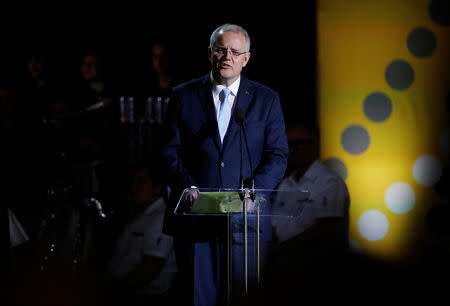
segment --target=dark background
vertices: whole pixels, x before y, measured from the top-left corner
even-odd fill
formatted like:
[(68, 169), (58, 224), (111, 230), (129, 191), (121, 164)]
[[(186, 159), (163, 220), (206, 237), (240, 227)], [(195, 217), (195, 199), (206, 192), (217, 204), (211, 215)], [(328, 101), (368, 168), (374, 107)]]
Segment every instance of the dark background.
[[(114, 82), (117, 95), (134, 95), (129, 90), (148, 75), (152, 44), (158, 40), (166, 40), (172, 53), (171, 61), (179, 82), (205, 75), (210, 70), (207, 53), (211, 32), (223, 23), (238, 23), (247, 30), (251, 38), (251, 58), (243, 73), (250, 79), (264, 84), (278, 91), (287, 121), (315, 116), (316, 95), (315, 6), (312, 0), (287, 6), (280, 3), (265, 2), (250, 4), (234, 1), (200, 3), (196, 2), (181, 3), (167, 0), (164, 4), (145, 1), (137, 5), (131, 2), (107, 2), (103, 4), (76, 2), (60, 2), (49, 4), (40, 1), (20, 4), (3, 3), (0, 12), (0, 88), (21, 88), (27, 75), (26, 64), (28, 55), (40, 53), (45, 56), (50, 79), (70, 84), (80, 76), (81, 57), (88, 48), (100, 51), (104, 76)], [(102, 284), (97, 283), (95, 272), (86, 272), (88, 277), (80, 277), (81, 294), (77, 286), (65, 282), (66, 271), (58, 271), (60, 266), (56, 265), (56, 276), (42, 282), (35, 261), (42, 258), (41, 247), (47, 255), (47, 245), (36, 238), (41, 228), (41, 218), (47, 218), (53, 202), (48, 201), (47, 191), (53, 188), (68, 197), (65, 187), (73, 182), (74, 189), (70, 193), (69, 204), (85, 207), (83, 200), (93, 191), (82, 188), (91, 176), (83, 172), (96, 155), (84, 141), (84, 131), (68, 131), (61, 129), (30, 131), (26, 128), (4, 130), (5, 138), (0, 132), (0, 206), (11, 208), (27, 230), (33, 243), (32, 247), (27, 246), (17, 261), (17, 280), (7, 287), (0, 283), (0, 288), (13, 288), (11, 296), (35, 302), (35, 294), (43, 299), (70, 301), (75, 296), (99, 306), (96, 297), (103, 297)], [(108, 158), (96, 168), (100, 183), (100, 198), (109, 217), (107, 226), (96, 232), (99, 254), (93, 260), (98, 266), (93, 271), (100, 270), (116, 235), (108, 229), (115, 218), (112, 212), (120, 200), (116, 195), (122, 190), (118, 187), (123, 182), (121, 165)], [(1, 246), (9, 246), (7, 235), (3, 235)], [(65, 231), (58, 228), (52, 234), (64, 235)], [(73, 178), (71, 170), (80, 170), (81, 174)], [(115, 140), (118, 134), (111, 132), (109, 136)], [(127, 137), (128, 142), (133, 142), (135, 138)], [(30, 280), (23, 283), (22, 275)], [(2, 235), (10, 230), (2, 228)], [(44, 133), (44, 138), (33, 137)], [(32, 113), (27, 107), (24, 112)], [(119, 149), (129, 147), (118, 145)]]
[(94, 48), (102, 52), (105, 71), (116, 83), (119, 91), (130, 87), (130, 82), (134, 82), (143, 76), (148, 68), (151, 45), (156, 40), (162, 39), (168, 42), (173, 53), (172, 59), (180, 82), (209, 72), (207, 49), (211, 32), (224, 22), (237, 23), (247, 29), (252, 41), (251, 49), (252, 57), (244, 72), (247, 77), (267, 85), (279, 92), (286, 116), (299, 118), (315, 116), (316, 92), (316, 14), (314, 1), (305, 1), (298, 5), (287, 5), (280, 2), (263, 4), (246, 4), (230, 1), (218, 4), (180, 3), (170, 1), (165, 3), (146, 2), (139, 5), (123, 2), (115, 4), (78, 3), (59, 5), (31, 4), (4, 8), (1, 21), (1, 81), (8, 84), (20, 82), (20, 78), (25, 72), (25, 57), (36, 49), (47, 55), (52, 74), (63, 80), (70, 81), (79, 74), (80, 56), (84, 49)]

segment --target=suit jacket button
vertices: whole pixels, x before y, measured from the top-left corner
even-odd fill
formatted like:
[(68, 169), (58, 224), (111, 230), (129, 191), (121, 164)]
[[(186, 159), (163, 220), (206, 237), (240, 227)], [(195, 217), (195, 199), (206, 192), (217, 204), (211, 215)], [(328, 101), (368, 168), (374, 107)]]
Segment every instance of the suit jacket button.
[(223, 169), (224, 166), (224, 162), (220, 162), (222, 163), (220, 164)]

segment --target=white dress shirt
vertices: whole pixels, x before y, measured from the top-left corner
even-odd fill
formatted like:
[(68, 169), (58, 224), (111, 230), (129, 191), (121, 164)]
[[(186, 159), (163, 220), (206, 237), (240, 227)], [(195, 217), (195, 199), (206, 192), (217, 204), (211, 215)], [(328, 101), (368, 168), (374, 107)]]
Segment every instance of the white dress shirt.
[(10, 237), (10, 247), (13, 248), (29, 241), (29, 238), (24, 229), (22, 225), (17, 218), (13, 212), (8, 208), (9, 229)]
[[(222, 88), (226, 87), (216, 82), (213, 77), (211, 72), (210, 76), (212, 84), (212, 93), (215, 107), (216, 111), (216, 119), (218, 119), (220, 104), (221, 104), (220, 97), (220, 92), (224, 89)], [(228, 98), (234, 108), (234, 102), (237, 95), (240, 83), (240, 77), (228, 87), (231, 91), (231, 92)]]
[(127, 224), (117, 242), (112, 258), (109, 263), (108, 270), (113, 277), (120, 278), (128, 273), (136, 267), (141, 262), (144, 255), (147, 255), (164, 258), (165, 261), (157, 277), (145, 286), (140, 294), (153, 295), (161, 295), (166, 294), (171, 285), (177, 269), (172, 237), (162, 233), (162, 226), (165, 210), (165, 204), (164, 200), (161, 196), (153, 204), (149, 205), (143, 213), (135, 218), (131, 223)]
[(347, 217), (349, 206), (349, 195), (347, 187), (343, 179), (318, 160), (316, 160), (308, 169), (302, 177), (297, 181), (294, 173), (283, 179), (278, 188), (280, 190), (305, 190), (309, 191), (309, 198), (305, 201), (298, 201), (292, 193), (283, 193), (281, 191), (272, 208), (272, 223), (279, 243), (287, 240), (303, 232), (308, 228), (313, 225), (318, 218), (331, 217)]

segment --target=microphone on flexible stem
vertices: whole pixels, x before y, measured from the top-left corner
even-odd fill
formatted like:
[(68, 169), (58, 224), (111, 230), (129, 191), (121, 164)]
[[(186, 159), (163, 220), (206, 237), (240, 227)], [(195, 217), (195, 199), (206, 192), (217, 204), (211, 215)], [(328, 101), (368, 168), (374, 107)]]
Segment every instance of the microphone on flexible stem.
[[(244, 190), (243, 167), (242, 148), (242, 122), (243, 122), (245, 118), (241, 118), (241, 115), (236, 115), (235, 118), (236, 122), (239, 124), (240, 128), (239, 138), (240, 150), (240, 178), (241, 190)], [(243, 200), (243, 194), (241, 194), (241, 200)]]
[[(244, 185), (242, 177), (242, 141), (240, 141), (241, 167), (241, 173), (242, 191), (240, 197), (243, 202), (243, 208), (244, 230), (244, 293), (247, 294), (248, 288), (248, 240), (247, 235), (248, 237), (247, 205), (248, 199), (245, 198), (246, 190), (243, 189)], [(255, 202), (254, 177), (252, 163), (246, 135), (244, 123), (245, 121), (245, 110), (236, 107), (234, 114), (234, 118), (236, 122), (240, 125), (240, 135), (244, 134), (243, 135), (246, 148), (248, 155), (251, 177), (252, 184), (252, 188), (249, 193), (251, 201)], [(258, 237), (258, 247), (259, 245), (259, 234)]]
[[(250, 169), (251, 177), (252, 187), (250, 195), (251, 195), (251, 199), (254, 201), (255, 196), (254, 187), (254, 177), (252, 163), (251, 157), (248, 145), (245, 129), (244, 123), (245, 121), (245, 110), (238, 108), (237, 107), (234, 113), (234, 118), (236, 122), (240, 125), (241, 133), (244, 137), (244, 140), (248, 156)], [(243, 190), (243, 188), (242, 167), (242, 144), (240, 148), (241, 160), (241, 186)]]

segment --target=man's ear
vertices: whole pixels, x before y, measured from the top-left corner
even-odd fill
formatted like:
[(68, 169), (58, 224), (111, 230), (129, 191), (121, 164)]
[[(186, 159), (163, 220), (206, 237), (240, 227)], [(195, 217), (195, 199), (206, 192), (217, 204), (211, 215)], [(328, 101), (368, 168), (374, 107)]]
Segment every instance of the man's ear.
[(248, 52), (243, 56), (245, 56), (244, 61), (243, 67), (245, 67), (247, 64), (250, 58), (251, 54), (252, 53)]
[(208, 47), (208, 52), (207, 50), (208, 54), (208, 60), (210, 63), (211, 64), (213, 63), (212, 56), (212, 51), (211, 47)]

